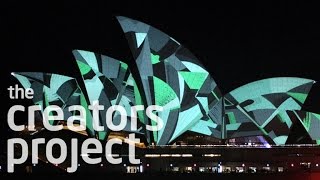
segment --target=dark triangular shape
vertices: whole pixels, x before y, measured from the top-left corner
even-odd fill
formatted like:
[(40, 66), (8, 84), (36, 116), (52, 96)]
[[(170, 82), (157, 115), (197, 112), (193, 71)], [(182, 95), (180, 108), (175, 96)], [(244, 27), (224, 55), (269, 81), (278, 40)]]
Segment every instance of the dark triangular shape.
[(290, 97), (290, 96), (284, 93), (275, 93), (271, 94), (267, 94), (262, 96), (264, 97), (269, 101), (276, 107), (278, 107)]
[(304, 129), (303, 125), (298, 121), (292, 125), (288, 138), (286, 144), (313, 144), (313, 142), (310, 136), (307, 132), (305, 128)]
[(301, 93), (308, 94), (308, 92), (309, 92), (311, 88), (314, 83), (315, 82), (311, 82), (304, 84), (300, 86), (294, 88), (288, 91), (290, 92)]

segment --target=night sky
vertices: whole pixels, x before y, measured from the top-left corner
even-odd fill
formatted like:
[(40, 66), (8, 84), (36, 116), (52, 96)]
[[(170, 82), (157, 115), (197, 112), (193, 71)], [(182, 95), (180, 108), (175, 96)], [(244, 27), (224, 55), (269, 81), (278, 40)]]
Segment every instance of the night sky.
[[(241, 1), (236, 4), (229, 2), (217, 4), (207, 1), (200, 3), (174, 2), (158, 1), (118, 2), (109, 0), (104, 2), (84, 3), (79, 2), (55, 4), (22, 3), (12, 2), (7, 5), (2, 5), (4, 16), (1, 20), (5, 45), (4, 52), (1, 57), (1, 101), (3, 105), (1, 111), (1, 133), (2, 137), (8, 134), (6, 123), (6, 115), (9, 107), (15, 104), (21, 104), (32, 105), (31, 101), (19, 100), (9, 100), (6, 88), (19, 82), (9, 74), (15, 71), (49, 72), (76, 77), (80, 76), (76, 63), (71, 51), (76, 48), (95, 52), (110, 56), (125, 62), (132, 62), (132, 57), (125, 37), (115, 17), (116, 15), (126, 16), (149, 24), (165, 32), (189, 49), (205, 66), (217, 83), (223, 94), (247, 83), (264, 78), (284, 76), (308, 78), (320, 81), (319, 63), (320, 57), (320, 26), (318, 5), (312, 4), (301, 4), (297, 3), (281, 4), (273, 3), (245, 4)], [(316, 84), (313, 89), (303, 109), (320, 113), (320, 85)]]

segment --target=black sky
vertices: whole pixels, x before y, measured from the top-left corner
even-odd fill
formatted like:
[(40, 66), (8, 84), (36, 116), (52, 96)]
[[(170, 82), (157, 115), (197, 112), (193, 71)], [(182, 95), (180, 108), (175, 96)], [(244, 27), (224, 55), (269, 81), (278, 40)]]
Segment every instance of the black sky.
[[(126, 2), (112, 1), (107, 0), (85, 3), (76, 2), (52, 3), (36, 3), (26, 2), (22, 4), (14, 1), (2, 6), (4, 15), (1, 21), (4, 31), (5, 47), (1, 61), (1, 97), (4, 107), (1, 111), (2, 126), (6, 125), (6, 113), (10, 106), (24, 101), (12, 101), (8, 99), (7, 87), (18, 82), (9, 73), (15, 71), (34, 71), (58, 73), (75, 77), (79, 76), (76, 64), (71, 52), (74, 49), (88, 50), (107, 55), (126, 62), (131, 61), (132, 57), (126, 40), (118, 23), (115, 18), (116, 15), (126, 16), (149, 24), (167, 33), (193, 52), (207, 68), (224, 94), (233, 89), (250, 82), (269, 77), (285, 76), (309, 78), (320, 82), (319, 62), (320, 58), (320, 26), (318, 5), (314, 4), (291, 2), (287, 4), (269, 3), (246, 3), (242, 1), (235, 4), (231, 2), (217, 3), (207, 1), (203, 2), (145, 1)], [(320, 85), (315, 85), (303, 109), (320, 113)]]

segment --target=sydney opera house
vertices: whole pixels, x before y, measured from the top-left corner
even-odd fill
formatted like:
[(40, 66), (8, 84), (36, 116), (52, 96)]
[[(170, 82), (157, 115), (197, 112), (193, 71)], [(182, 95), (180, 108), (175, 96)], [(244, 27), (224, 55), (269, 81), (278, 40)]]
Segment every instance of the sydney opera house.
[[(141, 160), (141, 165), (133, 165), (126, 160), (120, 165), (111, 165), (103, 163), (97, 167), (91, 168), (84, 163), (79, 162), (79, 171), (117, 171), (130, 173), (147, 172), (196, 172), (219, 173), (233, 172), (237, 173), (248, 172), (281, 172), (302, 169), (308, 169), (317, 170), (320, 163), (320, 153), (316, 154), (320, 140), (320, 114), (303, 111), (302, 109), (315, 80), (298, 77), (273, 77), (256, 81), (237, 88), (226, 94), (221, 93), (214, 79), (200, 61), (187, 49), (174, 39), (161, 31), (144, 23), (124, 17), (117, 17), (127, 39), (135, 61), (132, 66), (111, 57), (83, 50), (74, 50), (73, 54), (79, 69), (79, 77), (70, 77), (58, 74), (39, 72), (17, 72), (13, 74), (24, 88), (32, 88), (34, 92), (33, 102), (43, 109), (50, 105), (57, 105), (63, 108), (66, 119), (73, 114), (66, 110), (73, 105), (81, 105), (85, 107), (97, 100), (106, 108), (100, 112), (100, 124), (106, 127), (105, 110), (113, 105), (120, 105), (125, 108), (130, 122), (131, 107), (137, 105), (159, 105), (165, 109), (160, 112), (155, 112), (163, 121), (163, 128), (154, 132), (146, 130), (146, 125), (152, 125), (153, 121), (149, 119), (143, 111), (138, 112), (138, 130), (132, 131), (129, 122), (122, 132), (114, 132), (108, 129), (104, 131), (94, 131), (91, 112), (87, 109), (86, 124), (86, 131), (78, 133), (66, 130), (58, 133), (43, 131), (41, 123), (37, 123), (37, 132), (33, 133), (25, 132), (24, 136), (31, 138), (40, 136), (49, 137), (57, 136), (68, 139), (76, 137), (83, 140), (89, 137), (94, 137), (105, 143), (110, 137), (120, 137), (124, 138), (130, 133), (134, 133), (144, 141), (137, 145), (137, 155)], [(124, 145), (115, 149), (117, 156), (127, 157), (127, 149)], [(57, 166), (63, 172), (69, 162)], [(113, 118), (116, 125), (120, 118), (116, 113)], [(45, 157), (39, 157), (43, 163), (48, 165)], [(37, 171), (35, 166), (32, 171)]]

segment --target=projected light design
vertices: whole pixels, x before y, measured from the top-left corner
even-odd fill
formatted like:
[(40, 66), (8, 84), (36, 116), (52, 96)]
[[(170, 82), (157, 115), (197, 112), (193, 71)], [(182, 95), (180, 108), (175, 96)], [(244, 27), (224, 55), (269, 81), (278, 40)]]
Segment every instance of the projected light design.
[[(179, 137), (189, 131), (221, 139), (225, 139), (249, 136), (262, 136), (269, 140), (267, 144), (286, 144), (293, 125), (299, 123), (303, 126), (306, 132), (315, 143), (320, 143), (320, 115), (300, 110), (306, 99), (315, 81), (310, 79), (287, 77), (283, 77), (266, 79), (247, 84), (232, 91), (223, 96), (214, 80), (206, 69), (194, 55), (173, 38), (153, 27), (144, 23), (124, 17), (117, 17), (128, 41), (137, 68), (135, 71), (125, 63), (107, 56), (82, 50), (74, 50), (73, 53), (79, 69), (81, 79), (77, 79), (58, 74), (25, 72), (13, 74), (25, 88), (33, 88), (35, 93), (33, 101), (43, 109), (49, 105), (57, 105), (65, 109), (66, 119), (73, 114), (66, 110), (70, 105), (81, 105), (85, 107), (97, 100), (107, 109), (113, 105), (121, 105), (126, 109), (129, 122), (131, 113), (130, 108), (135, 105), (159, 105), (164, 107), (164, 111), (156, 113), (164, 120), (164, 128), (158, 131), (148, 132), (144, 126), (153, 124), (142, 111), (138, 113), (139, 124), (136, 133), (144, 135), (150, 144), (164, 145), (172, 143)], [(105, 127), (105, 131), (96, 132), (93, 128), (91, 111), (87, 109), (87, 134), (102, 140), (106, 139), (110, 132), (105, 123), (105, 111), (100, 111), (100, 123)], [(115, 125), (120, 119), (116, 114), (114, 120)], [(130, 123), (124, 130), (130, 132)], [(79, 85), (79, 80), (83, 81), (83, 87)], [(132, 72), (139, 72), (133, 75)]]
[(263, 135), (267, 136), (274, 141), (275, 144), (285, 144), (292, 124), (296, 123), (297, 118), (291, 118), (286, 111), (295, 110), (301, 110), (301, 106), (305, 101), (308, 94), (314, 82), (313, 80), (298, 78), (287, 77), (285, 78), (274, 78), (266, 79), (247, 84), (230, 92), (224, 97), (225, 103), (227, 137), (232, 138), (244, 136), (254, 136)]
[(160, 115), (164, 121), (165, 128), (158, 132), (154, 132), (154, 141), (160, 144), (166, 144), (173, 141), (179, 136), (188, 130), (196, 132), (202, 132), (203, 126), (208, 128), (206, 134), (220, 138), (220, 128), (222, 120), (221, 103), (221, 94), (215, 82), (208, 72), (201, 64), (199, 60), (187, 49), (183, 47), (180, 43), (166, 34), (144, 23), (123, 17), (118, 17), (118, 20), (127, 38), (140, 75), (139, 81), (142, 83), (143, 87), (142, 91), (145, 96), (147, 105), (157, 104), (163, 106), (165, 110)]

